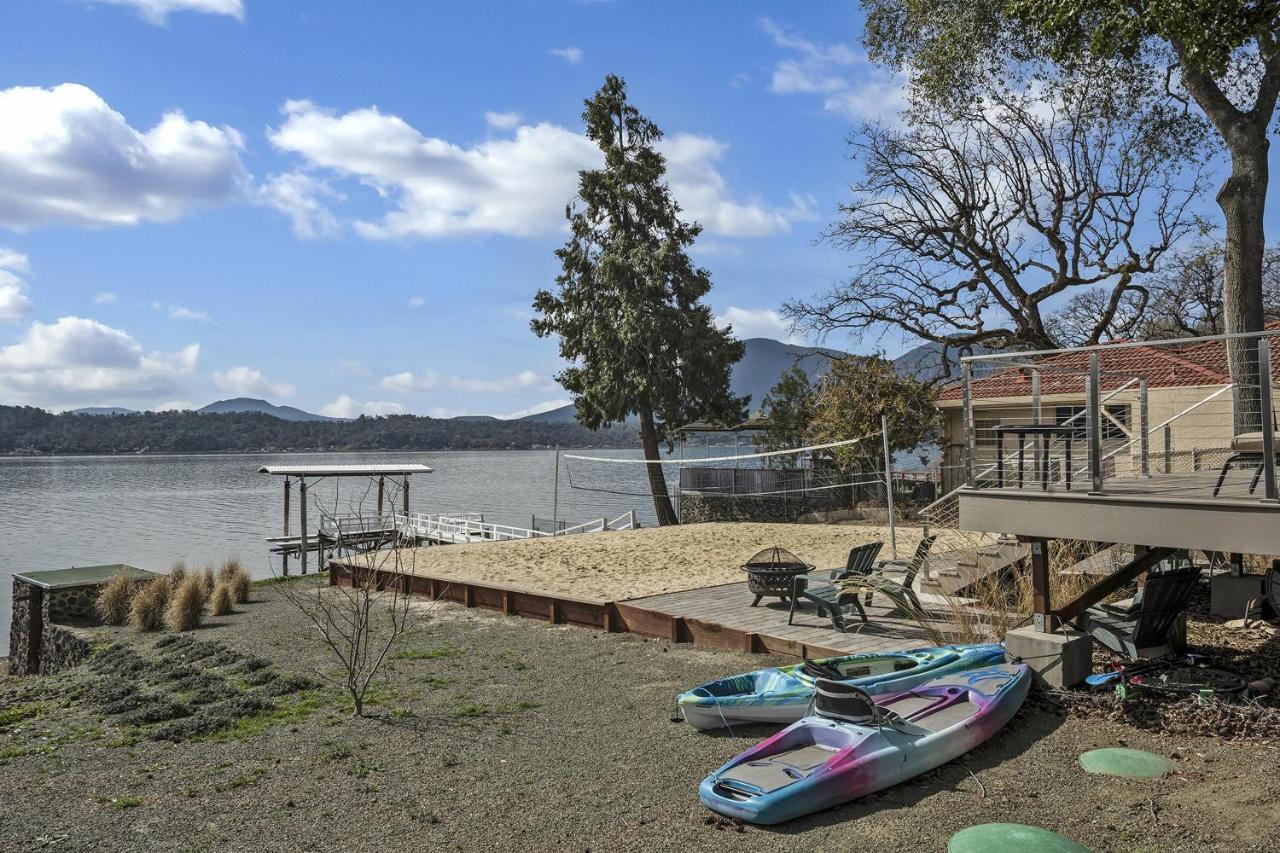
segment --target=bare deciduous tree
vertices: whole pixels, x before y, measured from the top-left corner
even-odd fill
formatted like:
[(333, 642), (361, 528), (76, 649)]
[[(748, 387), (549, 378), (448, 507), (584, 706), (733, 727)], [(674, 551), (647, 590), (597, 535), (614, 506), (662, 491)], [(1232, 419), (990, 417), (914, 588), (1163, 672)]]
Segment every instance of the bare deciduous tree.
[[(1195, 336), (1225, 334), (1226, 328), (1223, 307), (1224, 256), (1223, 245), (1215, 242), (1202, 242), (1168, 255), (1155, 273), (1143, 277), (1127, 290), (1103, 336), (1104, 340), (1124, 339), (1153, 340)], [(1104, 290), (1090, 289), (1076, 294), (1049, 320), (1054, 336), (1068, 344), (1083, 343), (1104, 315), (1107, 294)], [(1262, 289), (1264, 323), (1280, 319), (1280, 247), (1272, 246), (1264, 254)]]
[(996, 94), (961, 111), (923, 110), (912, 114), (906, 130), (867, 125), (850, 142), (866, 173), (826, 239), (859, 255), (851, 279), (814, 301), (789, 303), (785, 310), (794, 321), (821, 334), (840, 328), (860, 330), (894, 328), (950, 348), (1057, 347), (1063, 343), (1048, 322), (1050, 300), (1076, 288), (1104, 289), (1096, 324), (1082, 336), (1087, 343), (1099, 340), (1110, 328), (1140, 274), (1151, 272), (1163, 254), (1196, 223), (1188, 205), (1201, 189), (1201, 174), (1142, 137), (1151, 129), (1122, 115), (1097, 113), (1084, 93), (1058, 93), (1038, 99), (1028, 94)]
[(343, 567), (338, 585), (330, 586), (322, 564), (321, 573), (277, 585), (282, 596), (308, 619), (307, 640), (320, 639), (338, 665), (336, 672), (319, 669), (317, 675), (347, 693), (353, 702), (355, 716), (364, 716), (367, 693), (394, 647), (419, 627), (406, 582), (411, 561), (410, 552), (391, 532), (374, 540), (362, 534), (383, 528), (385, 519), (359, 513), (360, 502), (354, 502), (355, 512), (339, 518), (334, 508), (326, 508), (316, 499), (322, 525), (337, 537), (327, 559)]

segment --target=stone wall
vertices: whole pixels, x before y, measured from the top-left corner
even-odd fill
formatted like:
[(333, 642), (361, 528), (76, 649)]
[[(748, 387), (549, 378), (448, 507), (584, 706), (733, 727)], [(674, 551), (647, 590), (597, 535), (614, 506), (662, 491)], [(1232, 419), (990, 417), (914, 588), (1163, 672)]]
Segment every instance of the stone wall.
[[(13, 604), (11, 620), (9, 670), (13, 675), (49, 674), (77, 664), (90, 654), (91, 643), (85, 632), (67, 623), (98, 624), (95, 605), (99, 584), (92, 584), (49, 591), (16, 578), (13, 582)], [(39, 637), (31, 636), (31, 607), (39, 606), (40, 626)]]

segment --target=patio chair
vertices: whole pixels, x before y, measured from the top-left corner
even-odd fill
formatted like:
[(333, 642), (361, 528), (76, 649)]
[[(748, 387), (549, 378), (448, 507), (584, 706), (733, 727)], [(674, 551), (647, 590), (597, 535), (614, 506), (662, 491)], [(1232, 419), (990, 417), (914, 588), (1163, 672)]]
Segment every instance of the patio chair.
[(788, 624), (792, 624), (797, 606), (802, 600), (815, 604), (820, 615), (829, 615), (835, 629), (843, 632), (848, 629), (845, 617), (856, 612), (863, 622), (867, 621), (865, 611), (858, 599), (857, 593), (842, 589), (841, 582), (867, 576), (874, 564), (876, 557), (883, 546), (884, 542), (871, 542), (850, 550), (844, 569), (832, 569), (831, 582), (808, 587), (808, 578), (802, 575), (795, 578), (790, 604)]
[(1116, 603), (1095, 605), (1086, 611), (1083, 628), (1101, 645), (1129, 659), (1154, 659), (1174, 653), (1183, 642), (1174, 635), (1179, 617), (1199, 582), (1200, 570), (1183, 556), (1166, 562), (1171, 568), (1150, 572), (1144, 585), (1132, 599)]
[(937, 534), (922, 537), (912, 558), (908, 561), (898, 560), (884, 560), (876, 564), (866, 583), (866, 590), (863, 600), (864, 605), (870, 606), (875, 592), (882, 592), (894, 603), (895, 609), (906, 612), (923, 610), (913, 586), (914, 580), (925, 564), (933, 544), (937, 538)]
[[(1214, 497), (1218, 496), (1220, 490), (1231, 467), (1236, 464), (1244, 464), (1254, 466), (1254, 472), (1248, 488), (1249, 494), (1253, 494), (1264, 471), (1263, 442), (1263, 433), (1259, 431), (1239, 434), (1232, 438), (1231, 447), (1232, 453), (1222, 465), (1213, 493)], [(1280, 453), (1280, 434), (1276, 435), (1275, 445)]]

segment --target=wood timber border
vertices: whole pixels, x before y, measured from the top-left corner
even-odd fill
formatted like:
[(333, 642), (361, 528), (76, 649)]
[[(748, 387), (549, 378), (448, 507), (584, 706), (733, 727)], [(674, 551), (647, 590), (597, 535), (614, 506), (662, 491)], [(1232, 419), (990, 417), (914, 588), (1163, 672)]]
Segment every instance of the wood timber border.
[[(714, 622), (647, 609), (639, 604), (643, 598), (608, 601), (575, 598), (519, 587), (452, 578), (443, 578), (360, 567), (358, 571), (380, 586), (398, 584), (407, 593), (525, 618), (598, 630), (610, 633), (628, 633), (716, 650), (790, 655), (797, 657), (823, 657), (843, 654), (840, 650), (722, 625)], [(358, 576), (350, 565), (331, 560), (329, 564), (329, 585), (351, 586)]]

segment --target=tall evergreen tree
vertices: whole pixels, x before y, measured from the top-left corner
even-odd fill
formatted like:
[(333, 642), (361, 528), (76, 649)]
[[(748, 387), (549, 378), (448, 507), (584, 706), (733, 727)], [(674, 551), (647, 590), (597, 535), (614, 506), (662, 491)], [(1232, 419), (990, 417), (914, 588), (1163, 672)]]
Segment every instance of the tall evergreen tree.
[[(730, 370), (745, 350), (729, 328), (717, 329), (709, 307), (700, 302), (712, 286), (709, 272), (693, 263), (686, 252), (702, 230), (698, 224), (685, 222), (665, 180), (665, 159), (655, 148), (662, 131), (628, 102), (624, 80), (611, 74), (593, 97), (585, 102), (586, 134), (604, 153), (604, 168), (580, 171), (577, 204), (565, 208), (572, 236), (556, 253), (562, 265), (555, 292), (539, 290), (532, 305), (539, 315), (530, 324), (539, 337), (558, 335), (561, 355), (571, 364), (555, 378), (574, 396), (579, 422), (596, 430), (638, 415), (645, 459), (660, 460), (660, 445), (676, 426), (700, 419), (728, 422), (742, 418), (746, 401), (729, 393)], [(661, 465), (648, 465), (648, 476), (659, 524), (678, 524)]]

